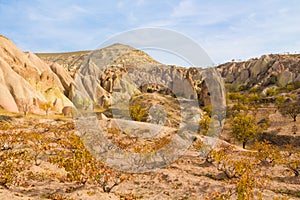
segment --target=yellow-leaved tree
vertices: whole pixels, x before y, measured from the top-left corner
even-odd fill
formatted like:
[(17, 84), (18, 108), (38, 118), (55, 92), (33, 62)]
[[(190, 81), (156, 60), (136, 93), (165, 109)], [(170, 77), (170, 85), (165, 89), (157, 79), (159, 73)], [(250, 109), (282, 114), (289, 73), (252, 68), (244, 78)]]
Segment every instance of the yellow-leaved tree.
[(232, 133), (237, 140), (241, 142), (242, 142), (243, 148), (245, 148), (247, 142), (251, 139), (253, 139), (259, 135), (260, 129), (256, 122), (255, 118), (253, 116), (244, 114), (238, 114), (238, 115), (234, 117), (232, 121), (231, 120)]

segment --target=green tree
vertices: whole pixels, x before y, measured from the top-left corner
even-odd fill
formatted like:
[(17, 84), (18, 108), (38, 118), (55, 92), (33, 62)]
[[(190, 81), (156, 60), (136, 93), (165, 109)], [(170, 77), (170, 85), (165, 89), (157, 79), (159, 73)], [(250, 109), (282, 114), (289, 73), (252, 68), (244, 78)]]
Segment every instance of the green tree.
[(300, 112), (300, 101), (298, 100), (299, 101), (289, 102), (285, 102), (282, 104), (281, 105), (279, 109), (280, 113), (285, 116), (290, 116), (293, 120), (295, 123), (296, 121), (297, 116)]
[(253, 116), (249, 116), (244, 114), (240, 114), (233, 118), (233, 119), (231, 122), (232, 132), (234, 136), (238, 141), (242, 142), (243, 148), (245, 148), (247, 141), (254, 138), (258, 135), (259, 131), (259, 127), (256, 122)]

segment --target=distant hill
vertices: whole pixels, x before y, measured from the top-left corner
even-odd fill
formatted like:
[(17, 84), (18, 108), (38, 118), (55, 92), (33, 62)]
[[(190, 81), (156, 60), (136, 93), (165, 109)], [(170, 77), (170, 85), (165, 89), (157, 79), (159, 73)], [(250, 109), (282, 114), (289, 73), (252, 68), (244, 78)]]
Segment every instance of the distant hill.
[(55, 53), (36, 53), (37, 56), (43, 60), (47, 62), (51, 62), (60, 64), (62, 66), (69, 71), (73, 71), (80, 67), (80, 66), (82, 63), (87, 57), (91, 51), (76, 51), (78, 52), (73, 52)]
[(52, 53), (36, 53), (37, 56), (44, 60), (48, 62), (54, 62), (59, 64), (69, 71), (74, 71), (80, 67), (84, 60), (88, 57), (91, 52), (95, 53), (104, 60), (106, 65), (113, 64), (120, 64), (131, 65), (136, 66), (142, 63), (159, 63), (145, 53), (139, 50), (133, 48), (129, 46), (121, 44), (114, 44), (105, 48), (93, 51), (78, 51), (74, 52)]

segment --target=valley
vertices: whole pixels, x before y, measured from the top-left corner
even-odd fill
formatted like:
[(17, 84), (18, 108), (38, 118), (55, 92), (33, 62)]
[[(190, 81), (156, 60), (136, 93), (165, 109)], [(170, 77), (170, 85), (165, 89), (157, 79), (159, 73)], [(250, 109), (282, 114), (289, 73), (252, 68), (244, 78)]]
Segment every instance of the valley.
[[(158, 62), (145, 52), (123, 44), (116, 44), (94, 51), (83, 51), (63, 53), (37, 53), (23, 52), (6, 37), (0, 35), (0, 86), (1, 90), (0, 103), (0, 199), (54, 199), (58, 200), (85, 199), (119, 199), (123, 200), (146, 199), (217, 199), (300, 199), (300, 123), (300, 54), (273, 54), (238, 62), (233, 61), (206, 69), (165, 65)], [(63, 108), (70, 108), (71, 112), (63, 112)], [(116, 153), (106, 153), (113, 149)], [(110, 147), (103, 145), (105, 140)]]

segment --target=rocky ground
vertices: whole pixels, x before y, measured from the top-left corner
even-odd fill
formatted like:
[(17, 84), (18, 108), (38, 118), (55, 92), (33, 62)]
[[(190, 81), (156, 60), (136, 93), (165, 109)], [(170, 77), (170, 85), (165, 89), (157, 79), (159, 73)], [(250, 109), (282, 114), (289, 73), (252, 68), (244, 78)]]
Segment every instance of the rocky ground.
[[(30, 117), (24, 118), (20, 117), (7, 120), (2, 120), (0, 128), (1, 138), (10, 149), (1, 148), (0, 157), (10, 152), (26, 150), (26, 156), (22, 157), (24, 164), (17, 162), (12, 171), (8, 169), (2, 164), (1, 178), (8, 176), (7, 183), (1, 182), (0, 199), (215, 199), (222, 194), (228, 194), (228, 199), (237, 199), (236, 189), (239, 178), (228, 178), (218, 166), (218, 162), (207, 162), (205, 157), (201, 157), (199, 151), (202, 147), (203, 136), (199, 136), (185, 154), (177, 161), (165, 167), (149, 172), (141, 173), (121, 174), (127, 177), (109, 191), (104, 192), (100, 183), (94, 181), (92, 177), (94, 172), (102, 169), (97, 167), (93, 172), (87, 172), (88, 168), (81, 165), (82, 159), (90, 159), (86, 157), (79, 157), (79, 163), (72, 159), (72, 163), (77, 167), (74, 169), (62, 162), (49, 159), (58, 155), (62, 156), (61, 152), (79, 149), (81, 153), (82, 146), (74, 140), (74, 126), (71, 119), (67, 120), (40, 119), (39, 122)], [(266, 165), (255, 164), (260, 168), (259, 174), (253, 174), (258, 182), (254, 194), (257, 199), (260, 193), (264, 199), (299, 199), (300, 181), (284, 164)], [(235, 158), (246, 155), (250, 160), (254, 160), (255, 156), (246, 153), (255, 152), (250, 146), (245, 151), (240, 147), (228, 143), (223, 140), (219, 140), (216, 150), (225, 147), (230, 150), (228, 154)], [(118, 137), (123, 138), (125, 133), (114, 134), (115, 143), (123, 147), (126, 142), (132, 142), (129, 138), (118, 141)], [(280, 116), (281, 131), (289, 128), (291, 121)], [(278, 113), (270, 114), (270, 118), (273, 123), (278, 123)], [(226, 124), (222, 138), (226, 138)], [(21, 159), (15, 153), (12, 159)], [(102, 119), (100, 123), (107, 123), (107, 119)], [(114, 172), (110, 178), (116, 178)], [(39, 137), (33, 134), (39, 132)]]

